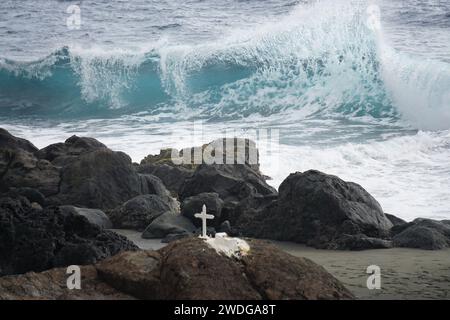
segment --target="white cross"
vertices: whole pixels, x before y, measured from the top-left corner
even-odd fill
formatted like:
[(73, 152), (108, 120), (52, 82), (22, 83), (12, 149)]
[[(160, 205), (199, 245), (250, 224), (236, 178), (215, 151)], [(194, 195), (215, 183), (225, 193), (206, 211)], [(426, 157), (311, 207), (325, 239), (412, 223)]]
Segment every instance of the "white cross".
[(206, 233), (207, 229), (206, 220), (209, 219), (214, 219), (214, 215), (208, 214), (206, 214), (206, 205), (204, 204), (202, 208), (202, 212), (200, 213), (196, 213), (194, 216), (197, 218), (202, 219), (202, 238), (207, 238), (207, 234)]

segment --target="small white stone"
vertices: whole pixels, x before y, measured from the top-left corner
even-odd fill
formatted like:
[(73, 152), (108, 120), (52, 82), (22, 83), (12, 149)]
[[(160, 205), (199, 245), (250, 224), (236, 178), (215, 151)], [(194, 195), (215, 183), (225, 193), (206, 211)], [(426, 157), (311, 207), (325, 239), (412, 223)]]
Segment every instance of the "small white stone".
[(210, 246), (215, 249), (218, 254), (224, 254), (229, 257), (239, 258), (246, 255), (250, 251), (250, 247), (247, 242), (241, 239), (226, 236), (222, 235), (225, 233), (220, 233), (219, 237), (213, 238), (205, 239), (205, 242)]
[(217, 238), (221, 238), (228, 237), (227, 233), (223, 232), (219, 233), (216, 233), (215, 236)]

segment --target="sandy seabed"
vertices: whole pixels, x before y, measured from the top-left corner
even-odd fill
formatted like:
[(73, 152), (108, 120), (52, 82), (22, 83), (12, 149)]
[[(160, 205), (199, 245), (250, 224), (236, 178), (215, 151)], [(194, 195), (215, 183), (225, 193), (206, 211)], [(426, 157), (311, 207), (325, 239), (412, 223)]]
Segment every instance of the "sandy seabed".
[[(450, 299), (450, 249), (440, 250), (435, 251), (404, 248), (380, 249), (357, 251), (318, 250), (301, 244), (286, 242), (270, 241), (291, 255), (309, 258), (326, 269), (338, 279), (360, 299)], [(142, 249), (151, 249), (156, 250), (164, 246), (160, 239), (142, 239), (139, 232), (128, 230), (113, 230), (127, 237)], [(365, 272), (370, 265), (378, 265), (381, 270), (381, 288), (370, 290), (366, 286), (367, 278), (371, 275)]]

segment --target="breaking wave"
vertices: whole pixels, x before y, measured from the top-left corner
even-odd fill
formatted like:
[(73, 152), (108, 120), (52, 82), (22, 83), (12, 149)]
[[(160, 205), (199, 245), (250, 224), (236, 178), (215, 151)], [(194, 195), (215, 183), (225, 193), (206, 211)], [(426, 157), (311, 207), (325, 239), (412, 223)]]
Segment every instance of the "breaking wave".
[(334, 1), (299, 5), (287, 16), (275, 23), (267, 23), (253, 30), (231, 32), (222, 39), (202, 44), (173, 44), (167, 39), (148, 45), (140, 45), (134, 50), (111, 50), (93, 47), (85, 48), (75, 45), (68, 45), (38, 61), (22, 62), (0, 58), (0, 115), (6, 117), (28, 116), (65, 118), (110, 117), (135, 113), (160, 114), (183, 119), (194, 117), (214, 120), (235, 119), (257, 114), (262, 116), (289, 115), (290, 120), (319, 117), (343, 117), (367, 119), (371, 121), (405, 122), (419, 129), (445, 129), (450, 127), (450, 65), (444, 62), (419, 59), (395, 51), (384, 42), (382, 30), (374, 31), (368, 28), (366, 7), (349, 2)]

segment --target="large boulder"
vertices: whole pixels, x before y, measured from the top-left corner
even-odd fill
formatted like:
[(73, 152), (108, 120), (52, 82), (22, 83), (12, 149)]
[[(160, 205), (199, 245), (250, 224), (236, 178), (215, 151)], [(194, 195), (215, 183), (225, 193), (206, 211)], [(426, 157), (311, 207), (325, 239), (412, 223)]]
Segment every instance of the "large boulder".
[(385, 213), (386, 217), (390, 220), (393, 226), (398, 226), (407, 224), (408, 223), (404, 220), (396, 216), (391, 214)]
[(66, 268), (57, 268), (39, 273), (31, 272), (17, 276), (5, 276), (0, 278), (0, 300), (131, 300), (136, 298), (119, 291), (99, 279), (97, 271), (94, 266), (81, 266), (80, 270), (81, 276), (81, 286), (82, 290), (68, 290), (67, 283), (68, 276)]
[(163, 200), (160, 196), (153, 194), (149, 194), (145, 195), (141, 195), (133, 198), (109, 212), (109, 216), (115, 228), (130, 229), (142, 231), (154, 220), (165, 212), (170, 211), (170, 207), (167, 202)]
[(172, 211), (179, 212), (180, 208), (179, 202), (174, 198), (172, 196), (169, 190), (165, 186), (161, 179), (153, 175), (149, 174), (140, 174), (141, 184), (141, 194), (153, 194), (157, 195), (163, 199), (168, 205)]
[[(45, 205), (69, 205), (106, 210), (112, 209), (133, 197), (144, 194), (157, 194), (168, 203), (172, 210), (179, 211), (179, 204), (172, 197), (159, 178), (148, 174), (139, 174), (132, 164), (129, 156), (121, 152), (114, 152), (95, 139), (73, 136), (62, 143), (53, 144), (39, 151), (32, 144), (25, 140), (17, 138), (2, 130), (0, 134), (0, 162), (0, 192), (7, 192), (12, 191), (21, 193), (28, 188), (27, 195), (31, 194), (28, 190), (32, 189), (40, 193), (45, 197)], [(43, 201), (39, 201), (40, 205), (44, 205)]]
[(169, 191), (174, 195), (177, 195), (185, 179), (193, 175), (194, 170), (190, 169), (180, 166), (170, 165), (165, 163), (159, 164), (149, 163), (145, 163), (138, 166), (137, 171), (142, 174), (150, 174), (160, 178)]
[(351, 299), (355, 297), (343, 285), (323, 268), (308, 259), (292, 256), (265, 241), (255, 240), (247, 240), (250, 250), (244, 255), (238, 258), (219, 253), (204, 241), (198, 238), (188, 238), (176, 241), (157, 251), (146, 251), (124, 252), (91, 266), (82, 267), (83, 290), (69, 290), (64, 285), (63, 269), (55, 269), (38, 274), (34, 273), (0, 278), (0, 299), (116, 299), (186, 299), (190, 300), (205, 299), (240, 300), (247, 299), (257, 300), (266, 299)]
[(60, 210), (66, 214), (77, 214), (82, 216), (86, 218), (89, 222), (102, 228), (110, 229), (114, 226), (106, 214), (102, 211), (98, 209), (81, 208), (68, 205), (65, 206), (60, 206)]
[(129, 156), (121, 152), (114, 152), (108, 149), (101, 148), (81, 155), (62, 168), (60, 188), (58, 195), (52, 198), (53, 202), (57, 204), (69, 204), (81, 207), (97, 208), (105, 210), (112, 209), (126, 201), (138, 195), (142, 194), (143, 185), (147, 186), (147, 184), (140, 175), (136, 173), (133, 167)]
[(21, 149), (14, 150), (6, 149), (0, 149), (0, 178), (1, 184), (0, 191), (4, 192), (11, 188), (30, 188), (35, 189), (45, 196), (49, 196), (58, 193), (60, 181), (60, 171), (47, 160), (39, 159), (32, 153)]
[(196, 170), (192, 177), (186, 179), (180, 190), (180, 198), (183, 199), (203, 193), (207, 192), (209, 193), (213, 192), (218, 194), (223, 201), (236, 203), (248, 197), (258, 194), (265, 195), (276, 194), (276, 190), (267, 184), (262, 176), (248, 165), (244, 164), (227, 165), (213, 164), (212, 165), (202, 164)]
[[(352, 249), (347, 246), (353, 242), (340, 239), (343, 235), (350, 235), (371, 238), (388, 238), (392, 224), (385, 215), (378, 202), (358, 184), (350, 182), (346, 182), (335, 176), (325, 174), (314, 169), (303, 173), (298, 172), (290, 175), (284, 180), (279, 189), (279, 195), (276, 205), (270, 203), (267, 210), (262, 212), (260, 220), (264, 220), (259, 237), (303, 243), (319, 248), (340, 249)], [(378, 248), (382, 243), (366, 239), (365, 244), (375, 243)]]
[(117, 289), (136, 297), (144, 299), (222, 299), (226, 300), (257, 299), (350, 299), (354, 296), (337, 280), (321, 267), (308, 259), (295, 257), (288, 254), (266, 242), (255, 240), (248, 241), (250, 248), (248, 254), (240, 259), (232, 258), (219, 253), (199, 238), (188, 238), (173, 242), (156, 253), (143, 251), (134, 253), (124, 253), (103, 262), (97, 265), (100, 276)]
[(37, 154), (39, 158), (47, 160), (58, 166), (62, 166), (69, 163), (76, 158), (81, 155), (98, 149), (103, 149), (108, 147), (93, 138), (83, 137), (79, 137), (74, 135), (66, 140), (64, 143), (58, 143), (50, 145), (38, 151)]
[(0, 149), (3, 150), (22, 150), (33, 154), (37, 152), (38, 150), (32, 143), (27, 140), (13, 136), (6, 130), (2, 128), (0, 128)]
[(255, 142), (249, 139), (237, 138), (221, 138), (201, 146), (185, 148), (179, 151), (176, 149), (162, 149), (158, 155), (149, 155), (142, 160), (138, 168), (138, 172), (143, 173), (147, 173), (155, 175), (162, 179), (167, 188), (174, 194), (178, 194), (181, 190), (184, 180), (192, 176), (193, 172), (202, 164), (226, 164), (230, 165), (239, 164), (248, 166), (254, 171), (259, 174), (259, 153)]
[(192, 223), (198, 227), (202, 224), (201, 220), (195, 217), (195, 214), (201, 212), (204, 204), (207, 208), (207, 213), (214, 215), (214, 218), (211, 225), (219, 226), (221, 222), (221, 216), (223, 205), (223, 201), (219, 197), (218, 193), (201, 193), (201, 194), (194, 196), (186, 198), (181, 205), (181, 214), (185, 217), (189, 219)]
[(75, 264), (79, 265), (90, 264), (118, 253), (123, 250), (136, 250), (136, 246), (125, 238), (111, 231), (105, 230), (91, 223), (84, 216), (68, 211), (62, 211), (58, 208), (34, 209), (25, 197), (14, 198), (0, 198), (0, 276), (31, 271), (42, 271), (47, 269)]
[(163, 238), (169, 235), (173, 235), (180, 234), (187, 235), (192, 233), (195, 231), (195, 227), (190, 220), (185, 217), (178, 214), (174, 214), (173, 212), (167, 211), (152, 221), (147, 227), (142, 234), (142, 238), (146, 239)]
[(404, 225), (396, 226), (392, 229), (394, 246), (401, 247), (418, 248), (422, 249), (435, 250), (442, 249), (450, 247), (450, 225), (444, 222), (428, 219), (418, 218), (411, 222)]
[(271, 194), (267, 195), (257, 195), (245, 198), (233, 207), (227, 207), (225, 203), (222, 216), (223, 220), (228, 220), (232, 228), (232, 232), (235, 234), (258, 238), (275, 239), (277, 234), (282, 231), (277, 229), (276, 224), (272, 224), (278, 219), (278, 198), (277, 194)]
[(31, 188), (27, 187), (10, 187), (7, 193), (4, 193), (4, 197), (5, 196), (15, 197), (22, 196), (26, 198), (31, 202), (33, 203), (33, 202), (37, 203), (42, 206), (46, 206), (46, 199), (44, 195), (36, 189)]

